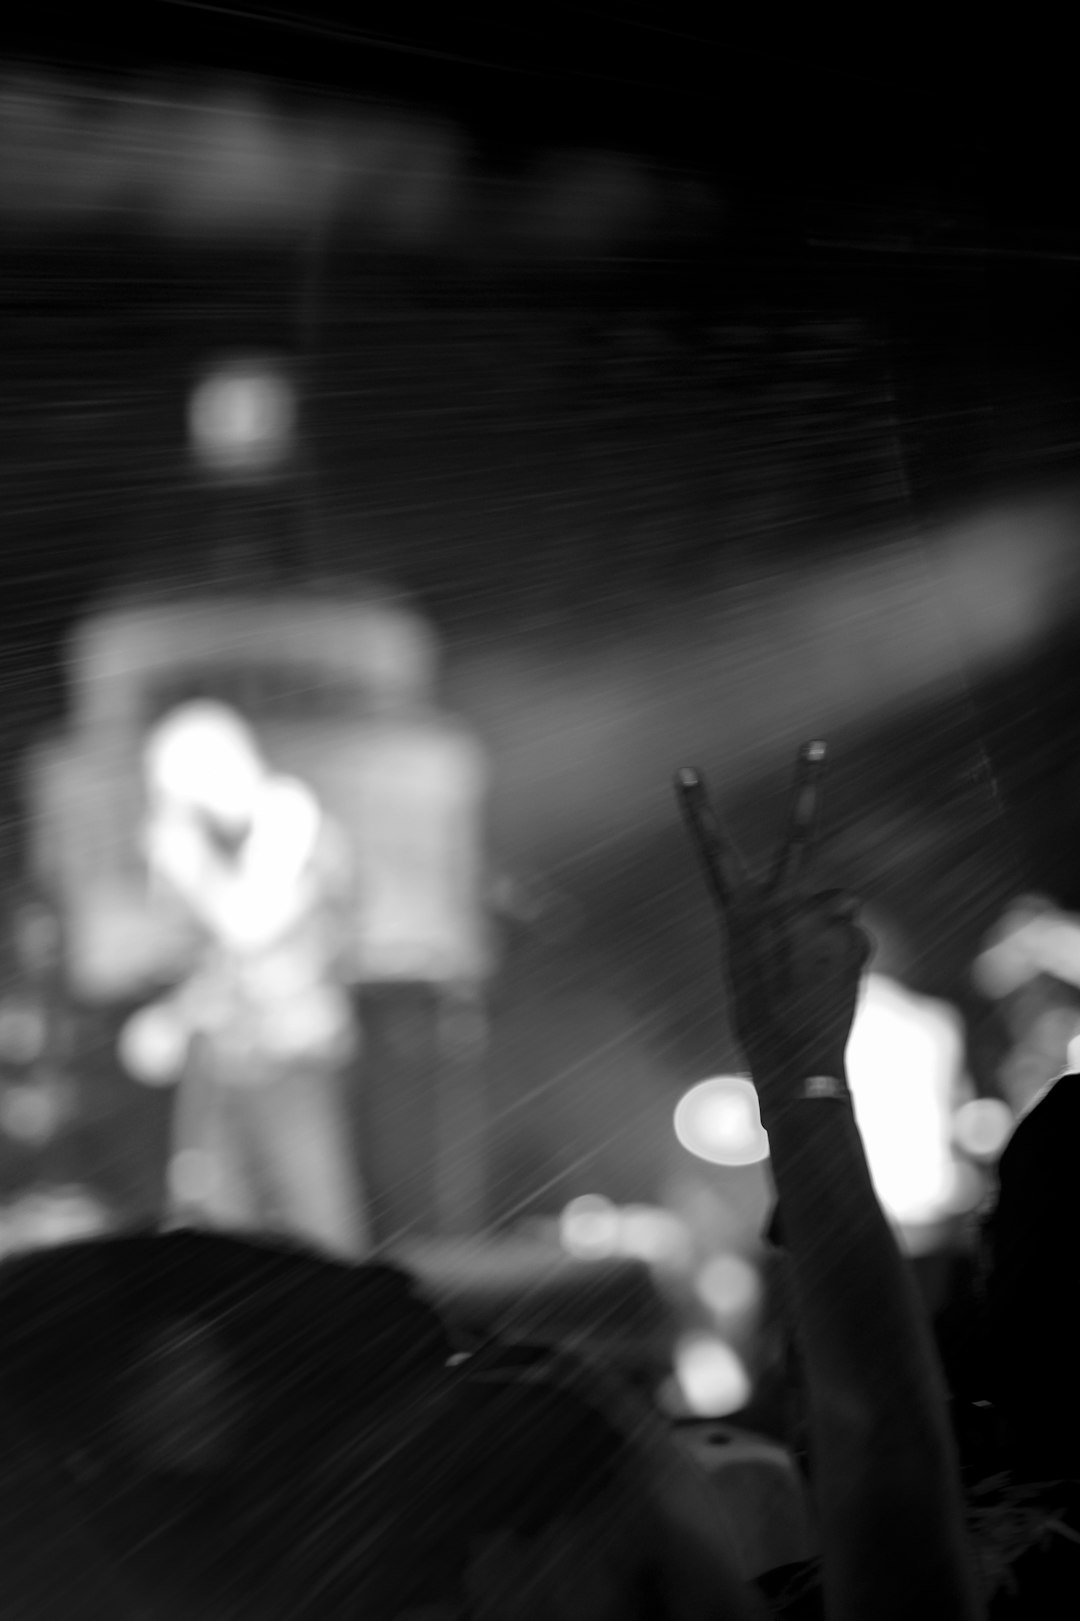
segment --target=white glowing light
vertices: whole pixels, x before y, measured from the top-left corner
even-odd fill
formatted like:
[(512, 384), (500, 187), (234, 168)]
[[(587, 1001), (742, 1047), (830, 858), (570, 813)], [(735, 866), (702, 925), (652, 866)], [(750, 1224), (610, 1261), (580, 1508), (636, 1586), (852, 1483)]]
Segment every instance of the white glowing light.
[(135, 1013), (125, 1024), (120, 1034), (118, 1045), (120, 1060), (130, 1076), (146, 1085), (165, 1085), (177, 1080), (187, 1060), (191, 1032), (173, 1008), (164, 1006), (150, 1006)]
[(147, 784), (156, 798), (167, 802), (196, 807), (229, 821), (245, 822), (251, 815), (265, 776), (253, 733), (242, 718), (229, 707), (211, 700), (182, 705), (163, 719), (147, 739), (144, 760)]
[(587, 1195), (571, 1200), (560, 1216), (560, 1242), (567, 1253), (579, 1259), (604, 1259), (619, 1253), (620, 1217), (617, 1207), (603, 1196)]
[(870, 975), (866, 980), (847, 1051), (847, 1067), (856, 1116), (875, 1189), (885, 1209), (898, 1223), (932, 1223), (949, 1210), (956, 1181), (950, 1140), (953, 1102), (961, 1070), (962, 1044), (957, 1016), (944, 1004), (917, 997), (882, 976)]
[(720, 1418), (739, 1411), (746, 1406), (751, 1394), (750, 1379), (737, 1353), (724, 1341), (709, 1335), (691, 1335), (683, 1338), (677, 1346), (675, 1356), (676, 1378), (684, 1401), (690, 1412), (701, 1417)]
[(756, 1163), (768, 1157), (768, 1140), (761, 1123), (757, 1097), (753, 1087), (744, 1077), (729, 1075), (717, 1077), (701, 1082), (686, 1093), (676, 1107), (674, 1121), (675, 1134), (682, 1146), (699, 1158), (718, 1164), (736, 1166)]
[(756, 1305), (761, 1296), (761, 1285), (757, 1269), (743, 1258), (735, 1254), (722, 1254), (713, 1257), (701, 1268), (696, 1281), (696, 1289), (699, 1297), (708, 1308), (720, 1318), (741, 1318)]
[(193, 449), (200, 460), (215, 472), (254, 475), (270, 472), (284, 461), (292, 448), (298, 414), (294, 390), (286, 378), (268, 364), (257, 361), (239, 361), (222, 367), (203, 380), (194, 390), (189, 404), (188, 423)]
[(953, 1137), (958, 1146), (973, 1158), (984, 1160), (994, 1159), (999, 1155), (1012, 1132), (1014, 1124), (1013, 1112), (1004, 1101), (994, 1098), (977, 1098), (964, 1103), (953, 1116)]

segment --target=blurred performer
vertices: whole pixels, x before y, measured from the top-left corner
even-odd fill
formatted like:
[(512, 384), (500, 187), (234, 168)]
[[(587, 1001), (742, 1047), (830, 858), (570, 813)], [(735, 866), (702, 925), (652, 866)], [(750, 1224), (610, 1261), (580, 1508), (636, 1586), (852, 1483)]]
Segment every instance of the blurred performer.
[(249, 728), (231, 709), (198, 701), (171, 712), (149, 737), (144, 758), (148, 804), (146, 851), (152, 884), (163, 898), (180, 905), (194, 923), (201, 946), (196, 971), (169, 996), (135, 1014), (120, 1039), (126, 1064), (139, 1078), (152, 1083), (178, 1082), (169, 1191), (171, 1214), (179, 1222), (201, 1221), (214, 1227), (284, 1232), (346, 1257), (358, 1257), (366, 1247), (359, 1178), (353, 1165), (344, 1072), (360, 1041), (339, 969), (351, 875), (346, 845), (302, 782), (269, 773)]
[(77, 1041), (63, 979), (61, 927), (55, 912), (40, 898), (23, 900), (14, 910), (11, 929), (14, 964), (13, 984), (0, 999), (0, 1132), (36, 1154), (38, 1178), (61, 1184), (75, 1179), (76, 1163), (69, 1129), (79, 1111), (74, 1065)]

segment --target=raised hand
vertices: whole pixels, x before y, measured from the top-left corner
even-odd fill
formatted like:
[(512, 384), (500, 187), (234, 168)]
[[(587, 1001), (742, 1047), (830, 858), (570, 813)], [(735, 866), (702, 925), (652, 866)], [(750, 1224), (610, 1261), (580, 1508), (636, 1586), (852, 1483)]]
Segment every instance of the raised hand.
[(768, 879), (755, 881), (748, 873), (711, 806), (703, 778), (696, 770), (684, 769), (676, 776), (676, 792), (698, 853), (726, 943), (726, 964), (734, 1027), (749, 1064), (765, 1119), (800, 1096), (807, 1080), (820, 1076), (845, 1081), (845, 1054), (857, 1002), (861, 975), (872, 948), (868, 938), (855, 922), (859, 903), (844, 890), (812, 891), (810, 880), (817, 844), (825, 744), (812, 741), (799, 751), (788, 829)]

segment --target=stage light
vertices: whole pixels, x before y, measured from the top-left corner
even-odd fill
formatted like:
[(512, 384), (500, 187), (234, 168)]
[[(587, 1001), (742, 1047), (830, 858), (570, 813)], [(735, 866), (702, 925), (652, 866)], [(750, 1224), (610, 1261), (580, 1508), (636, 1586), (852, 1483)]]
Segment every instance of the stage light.
[(255, 739), (247, 723), (229, 706), (213, 701), (204, 700), (181, 705), (162, 719), (148, 738), (144, 752), (144, 771), (152, 793), (166, 800), (200, 809), (228, 823), (244, 826), (250, 819), (266, 774)]
[(578, 1259), (605, 1259), (619, 1253), (620, 1219), (618, 1208), (606, 1197), (585, 1195), (570, 1201), (561, 1214), (559, 1226), (560, 1242), (567, 1253)]
[(240, 359), (219, 365), (194, 388), (189, 402), (188, 425), (192, 450), (198, 461), (208, 470), (220, 475), (244, 478), (266, 476), (281, 467), (293, 453), (298, 419), (298, 408), (293, 384), (272, 361)]
[[(880, 975), (870, 975), (865, 982), (847, 1051), (847, 1066), (855, 1113), (878, 1199), (897, 1223), (916, 1226), (939, 1221), (951, 1208), (957, 1184), (950, 1141), (951, 1108), (961, 1069), (962, 1043), (958, 1017), (947, 1005), (918, 997)], [(768, 1138), (762, 1126), (755, 1089), (747, 1078), (728, 1074), (699, 1083), (685, 1094), (675, 1109), (675, 1134), (683, 1147), (700, 1158), (724, 1166), (750, 1165), (769, 1157)]]
[(741, 1076), (725, 1075), (706, 1080), (693, 1087), (682, 1098), (675, 1109), (674, 1126), (676, 1137), (682, 1146), (697, 1157), (719, 1165), (739, 1166), (757, 1163), (768, 1157), (768, 1140), (761, 1123), (756, 1093), (748, 1080)]
[(750, 1380), (740, 1358), (732, 1347), (722, 1340), (710, 1335), (688, 1335), (679, 1341), (675, 1354), (676, 1378), (680, 1393), (689, 1411), (696, 1416), (718, 1419), (739, 1411), (746, 1406), (751, 1394)]
[(1015, 1123), (1013, 1112), (1004, 1101), (994, 1098), (976, 1098), (965, 1103), (954, 1113), (952, 1130), (954, 1141), (965, 1153), (978, 1160), (995, 1160), (1002, 1151), (1012, 1132)]
[(696, 1292), (703, 1303), (718, 1317), (730, 1319), (745, 1316), (758, 1302), (761, 1295), (761, 1282), (756, 1268), (742, 1257), (731, 1252), (711, 1257), (701, 1269), (696, 1280)]
[(118, 1051), (121, 1062), (129, 1075), (145, 1085), (167, 1085), (177, 1080), (187, 1060), (190, 1038), (190, 1031), (172, 1009), (158, 1005), (153, 1005), (135, 1012), (123, 1027), (118, 1040)]
[(962, 1043), (957, 1016), (944, 1004), (915, 996), (881, 975), (867, 977), (847, 1050), (847, 1066), (856, 1117), (875, 1190), (886, 1211), (901, 1225), (917, 1226), (938, 1221), (949, 1211), (957, 1182), (950, 1140), (953, 1101), (961, 1067)]

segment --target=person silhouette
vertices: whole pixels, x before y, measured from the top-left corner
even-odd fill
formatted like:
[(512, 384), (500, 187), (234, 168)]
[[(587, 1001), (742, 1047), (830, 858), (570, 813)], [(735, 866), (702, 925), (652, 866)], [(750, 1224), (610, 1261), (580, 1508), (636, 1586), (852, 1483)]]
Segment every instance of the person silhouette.
[(143, 838), (151, 886), (187, 913), (201, 943), (194, 971), (172, 993), (135, 1013), (121, 1035), (121, 1054), (129, 1070), (148, 1084), (177, 1084), (167, 1200), (170, 1221), (286, 1233), (353, 1260), (366, 1251), (366, 1230), (359, 1177), (350, 1152), (343, 1070), (357, 1055), (360, 1037), (339, 969), (351, 875), (346, 844), (305, 783), (270, 770), (249, 725), (226, 705), (201, 700), (171, 711), (149, 735), (143, 755), (148, 811)]

